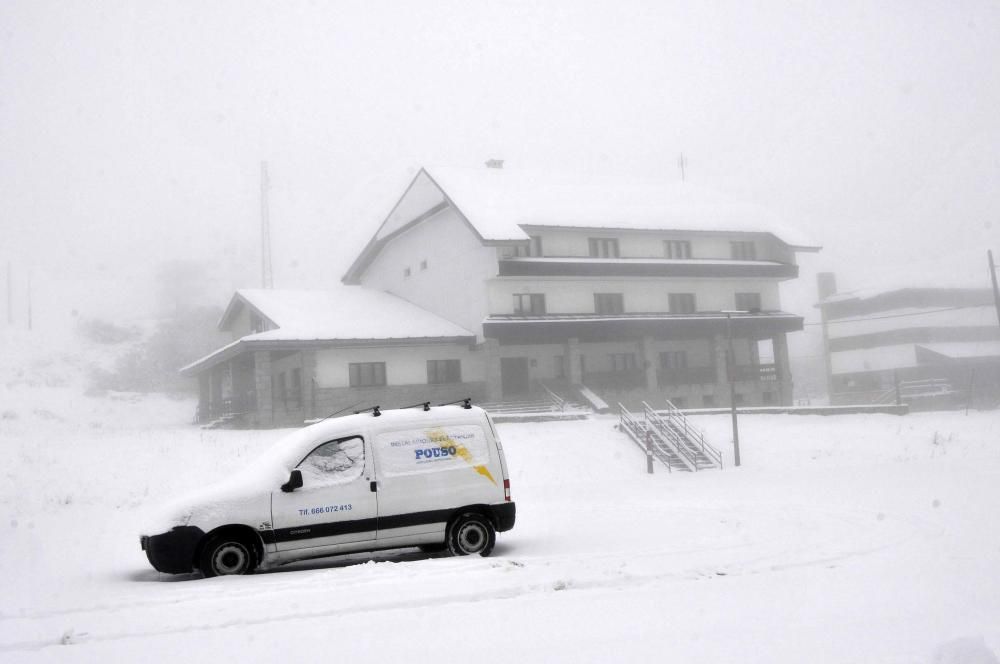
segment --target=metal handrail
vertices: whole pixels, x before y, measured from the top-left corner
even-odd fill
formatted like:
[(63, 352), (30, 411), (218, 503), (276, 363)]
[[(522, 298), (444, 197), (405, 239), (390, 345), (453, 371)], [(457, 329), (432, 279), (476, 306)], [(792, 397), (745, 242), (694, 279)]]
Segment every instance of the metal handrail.
[(566, 400), (561, 397), (546, 385), (540, 381), (537, 382), (543, 389), (548, 396), (551, 403), (561, 411), (565, 411), (566, 405)]
[(618, 403), (621, 427), (629, 431), (633, 440), (643, 451), (647, 451), (646, 444), (660, 454), (655, 456), (667, 467), (668, 472), (672, 472), (672, 465), (664, 458), (670, 455), (679, 456), (674, 450), (669, 447), (664, 448), (662, 436), (657, 435), (648, 427), (641, 427), (639, 422), (623, 404)]
[(673, 444), (673, 450), (678, 457), (680, 457), (685, 464), (691, 471), (698, 471), (698, 465), (696, 459), (692, 456), (691, 452), (684, 443), (681, 436), (664, 421), (646, 402), (642, 402), (645, 418), (659, 433)]
[(692, 445), (711, 461), (718, 465), (721, 470), (723, 466), (722, 453), (706, 442), (703, 433), (689, 422), (687, 418), (671, 401), (667, 399), (666, 419), (663, 419), (659, 412), (655, 411), (646, 402), (642, 403), (653, 415), (657, 421), (663, 422), (665, 426), (673, 427), (679, 433), (678, 437), (682, 439), (678, 446), (685, 446)]

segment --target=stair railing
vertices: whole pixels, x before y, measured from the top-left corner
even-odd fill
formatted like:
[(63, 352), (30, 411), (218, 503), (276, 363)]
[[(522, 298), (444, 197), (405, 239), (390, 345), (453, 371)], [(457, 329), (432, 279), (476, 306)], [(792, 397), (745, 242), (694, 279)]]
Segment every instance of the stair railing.
[[(670, 400), (666, 400), (665, 420), (670, 425), (685, 439), (685, 446), (692, 446), (708, 459), (723, 469), (722, 453), (706, 442), (703, 433), (690, 423), (688, 419)], [(658, 417), (664, 414), (653, 411)], [(648, 407), (648, 403), (643, 405)]]
[(696, 460), (680, 434), (654, 410), (646, 402), (642, 402), (643, 408), (643, 413), (648, 425), (671, 443), (676, 454), (689, 469), (696, 472), (699, 468)]
[(721, 452), (706, 442), (703, 433), (689, 422), (688, 418), (668, 399), (666, 402), (668, 412), (672, 420), (676, 423), (681, 423), (686, 436), (709, 458), (715, 462), (721, 470), (723, 464)]
[(651, 449), (656, 457), (667, 467), (668, 472), (672, 472), (673, 468), (669, 461), (670, 456), (680, 456), (667, 445), (660, 434), (643, 423), (622, 404), (618, 403), (620, 422), (619, 427), (630, 434), (630, 438), (644, 451)]
[(538, 380), (538, 385), (542, 388), (547, 398), (554, 410), (565, 411), (566, 407), (566, 400), (561, 397), (544, 383)]

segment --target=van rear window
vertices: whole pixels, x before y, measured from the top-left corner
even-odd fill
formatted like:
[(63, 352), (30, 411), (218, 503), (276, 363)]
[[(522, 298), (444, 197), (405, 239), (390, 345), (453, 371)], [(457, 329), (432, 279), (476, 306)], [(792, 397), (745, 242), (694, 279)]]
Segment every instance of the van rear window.
[(488, 464), (490, 459), (487, 439), (481, 425), (456, 425), (421, 429), (414, 429), (382, 433), (375, 437), (375, 444), (382, 475), (389, 476), (459, 469), (465, 468), (478, 471), (478, 467)]

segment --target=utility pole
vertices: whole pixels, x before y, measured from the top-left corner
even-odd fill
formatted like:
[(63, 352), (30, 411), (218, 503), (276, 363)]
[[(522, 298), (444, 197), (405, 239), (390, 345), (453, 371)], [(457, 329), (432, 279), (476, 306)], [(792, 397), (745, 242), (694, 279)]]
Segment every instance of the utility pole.
[(268, 191), (269, 185), (267, 162), (262, 160), (261, 165), (260, 198), (261, 212), (261, 270), (262, 288), (267, 289), (273, 288), (273, 278), (269, 221)]
[(996, 311), (998, 320), (998, 324), (1000, 324), (1000, 288), (998, 288), (998, 283), (996, 271), (996, 265), (993, 258), (992, 249), (987, 251), (990, 271), (994, 301)]

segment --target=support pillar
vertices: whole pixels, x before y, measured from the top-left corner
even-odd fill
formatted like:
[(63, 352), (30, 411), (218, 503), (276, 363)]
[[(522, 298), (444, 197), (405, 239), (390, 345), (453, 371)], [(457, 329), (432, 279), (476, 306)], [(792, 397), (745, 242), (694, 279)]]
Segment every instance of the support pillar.
[(257, 407), (256, 414), (256, 421), (259, 426), (271, 426), (274, 421), (272, 387), (271, 355), (269, 351), (256, 351), (254, 355), (254, 381)]
[(782, 333), (772, 337), (772, 345), (774, 357), (776, 378), (778, 382), (780, 406), (788, 406), (792, 405), (793, 389), (792, 378), (790, 369), (789, 354), (786, 334)]
[(656, 391), (659, 387), (657, 365), (653, 344), (653, 338), (649, 336), (643, 336), (639, 342), (639, 354), (645, 376), (645, 389), (648, 391)]
[(484, 351), (485, 373), (485, 398), (487, 402), (496, 403), (502, 401), (502, 383), (499, 341), (494, 338), (486, 338), (482, 345)]
[(582, 355), (578, 338), (569, 338), (566, 343), (565, 357), (567, 364), (567, 375), (570, 385), (578, 386), (583, 384), (582, 369), (580, 359)]

